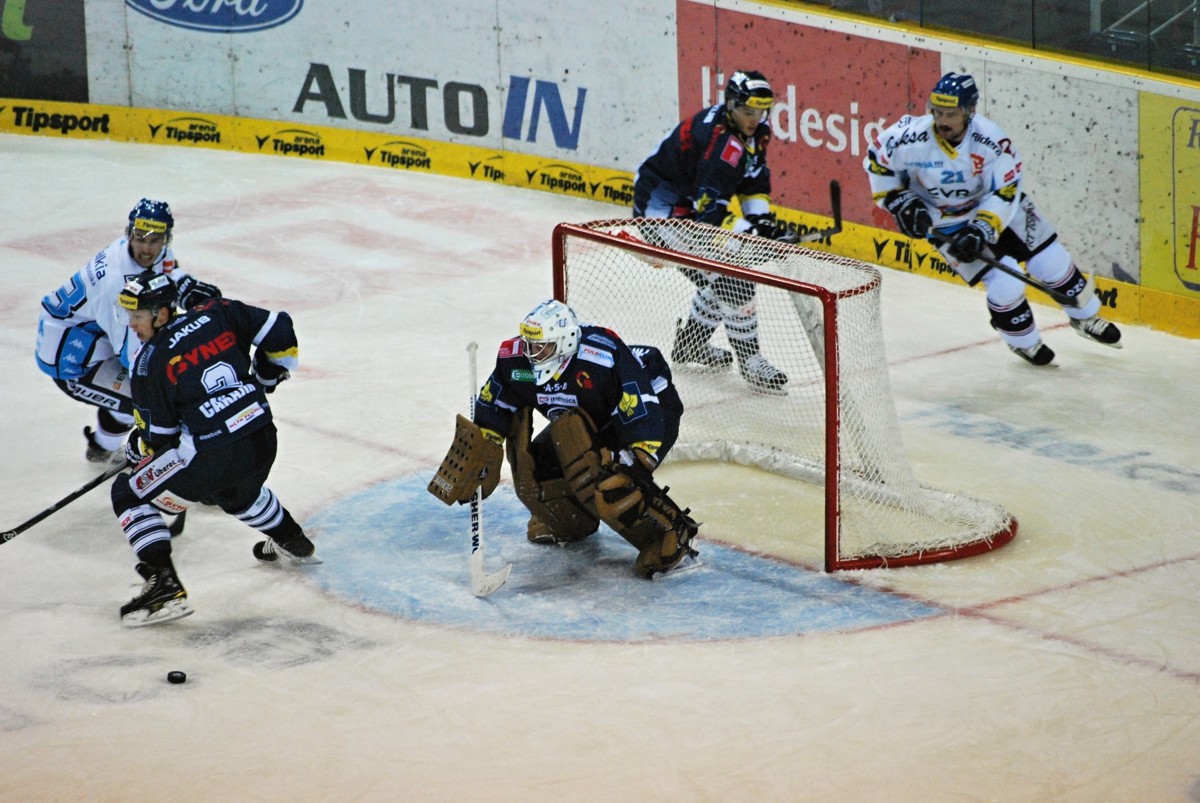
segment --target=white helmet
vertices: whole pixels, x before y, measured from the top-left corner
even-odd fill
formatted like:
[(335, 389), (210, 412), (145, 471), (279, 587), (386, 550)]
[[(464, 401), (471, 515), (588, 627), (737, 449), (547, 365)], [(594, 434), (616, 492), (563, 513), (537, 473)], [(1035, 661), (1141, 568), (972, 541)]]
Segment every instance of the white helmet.
[(540, 386), (545, 384), (558, 373), (578, 350), (581, 330), (576, 313), (567, 305), (553, 298), (540, 304), (524, 318), (520, 326), (520, 335), (524, 343), (525, 354), (529, 360), (535, 375), (535, 383)]

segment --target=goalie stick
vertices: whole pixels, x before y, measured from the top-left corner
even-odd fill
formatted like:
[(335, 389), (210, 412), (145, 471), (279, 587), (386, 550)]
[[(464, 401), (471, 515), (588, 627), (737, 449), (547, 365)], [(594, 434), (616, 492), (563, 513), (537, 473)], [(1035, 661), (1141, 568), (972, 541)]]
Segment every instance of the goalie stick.
[(0, 544), (6, 543), (59, 510), (86, 494), (124, 470), (128, 465), (123, 461), (118, 464), (114, 465), (100, 475), (51, 505), (36, 515), (12, 529), (0, 533)]
[[(983, 262), (990, 267), (1007, 274), (1044, 293), (1061, 305), (1079, 308), (1079, 298), (1067, 295), (1048, 286), (1020, 269), (1006, 264), (986, 254), (980, 253), (976, 259)], [(931, 231), (928, 236), (929, 241), (937, 245), (950, 245), (952, 241)], [(974, 286), (982, 276), (982, 271), (974, 281), (968, 282), (969, 286)], [(1087, 281), (1092, 282), (1092, 278), (1088, 276)]]
[[(472, 593), (478, 597), (487, 596), (501, 588), (507, 582), (512, 566), (511, 562), (493, 574), (486, 574), (484, 568), (482, 517), (482, 489), (477, 487), (470, 503), (471, 531), (471, 544), (470, 567)], [(478, 345), (472, 341), (468, 345), (470, 384), (471, 382), (470, 401), (471, 417), (474, 421), (474, 408), (478, 389), (476, 356)]]

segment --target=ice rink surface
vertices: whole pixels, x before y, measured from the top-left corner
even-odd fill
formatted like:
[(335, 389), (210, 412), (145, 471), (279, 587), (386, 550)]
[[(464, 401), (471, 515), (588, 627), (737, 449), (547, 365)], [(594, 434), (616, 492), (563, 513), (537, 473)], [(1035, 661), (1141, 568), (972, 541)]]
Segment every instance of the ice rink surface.
[[(143, 195), (170, 201), (176, 216), (175, 251), (182, 264), (233, 297), (293, 314), (301, 343), (301, 370), (272, 397), (281, 448), (270, 485), (315, 539), (325, 564), (293, 571), (257, 565), (249, 552), (257, 534), (211, 507), (194, 510), (174, 556), (196, 614), (160, 628), (122, 629), (116, 612), (138, 589), (132, 556), (101, 488), (0, 547), (0, 800), (377, 801), (1200, 801), (1200, 448), (1194, 435), (1200, 344), (1127, 325), (1121, 352), (1077, 338), (1057, 309), (1034, 306), (1059, 367), (1035, 370), (1007, 352), (990, 330), (981, 294), (962, 286), (884, 271), (884, 334), (906, 449), (922, 482), (1000, 502), (1021, 520), (1017, 541), (987, 556), (938, 566), (823, 575), (811, 510), (791, 505), (788, 481), (744, 468), (667, 464), (660, 473), (701, 521), (702, 570), (654, 584), (632, 577), (633, 548), (604, 533), (570, 549), (527, 545), (523, 515), (506, 482), (484, 506), (488, 570), (513, 562), (510, 584), (482, 601), (469, 595), (466, 510), (441, 507), (421, 490), (444, 453), (468, 392), (465, 344), (481, 343), (481, 375), (522, 316), (550, 292), (550, 232), (555, 223), (622, 216), (611, 206), (472, 182), (371, 168), (161, 147), (1, 136), (0, 364), (3, 368), (3, 530), (14, 526), (94, 476), (80, 432), (94, 413), (64, 396), (36, 369), (32, 354), (39, 301), (121, 233), (128, 210)], [(186, 685), (166, 684), (172, 669), (188, 672)]]

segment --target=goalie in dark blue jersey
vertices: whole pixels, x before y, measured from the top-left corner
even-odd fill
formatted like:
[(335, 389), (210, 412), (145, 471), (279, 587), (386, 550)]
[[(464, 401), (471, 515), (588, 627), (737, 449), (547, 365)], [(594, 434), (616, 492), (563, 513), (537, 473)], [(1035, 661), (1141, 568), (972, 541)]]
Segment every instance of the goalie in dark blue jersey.
[[(539, 305), (521, 322), (520, 335), (501, 344), (493, 371), (477, 395), (473, 422), (459, 415), (455, 443), (429, 489), (447, 504), (468, 502), (479, 487), (486, 498), (497, 485), (504, 451), (511, 467), (516, 495), (531, 513), (527, 536), (534, 543), (564, 543), (586, 539), (604, 522), (639, 550), (634, 570), (646, 578), (675, 569), (697, 553), (689, 546), (699, 527), (654, 481), (652, 474), (676, 441), (683, 405), (672, 382), (670, 368), (655, 346), (627, 346), (615, 332), (599, 326), (581, 325), (573, 309), (561, 302), (552, 299)], [(536, 410), (551, 422), (532, 438), (532, 414)]]

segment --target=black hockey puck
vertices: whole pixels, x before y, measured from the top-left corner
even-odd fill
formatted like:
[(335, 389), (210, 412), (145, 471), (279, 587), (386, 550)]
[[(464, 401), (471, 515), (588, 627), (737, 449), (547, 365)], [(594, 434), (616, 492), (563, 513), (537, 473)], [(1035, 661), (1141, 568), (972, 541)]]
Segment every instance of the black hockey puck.
[(181, 671), (170, 671), (167, 675), (168, 682), (174, 684), (183, 684), (186, 680), (186, 674)]

